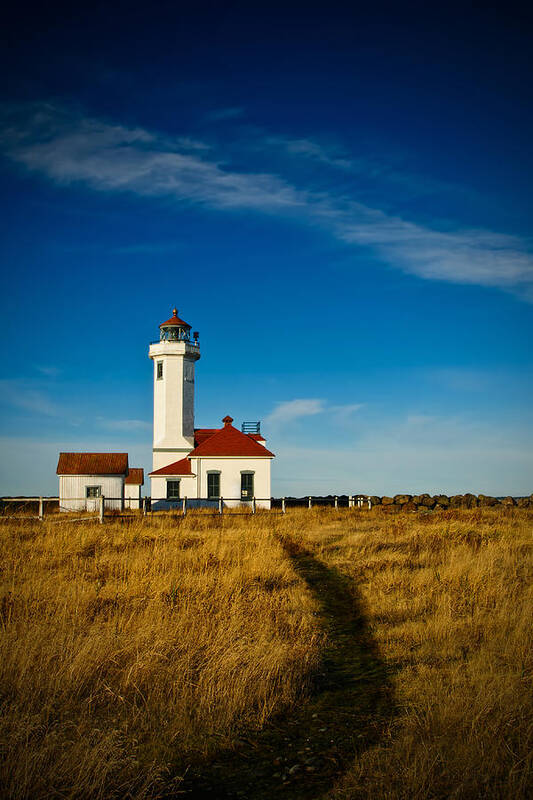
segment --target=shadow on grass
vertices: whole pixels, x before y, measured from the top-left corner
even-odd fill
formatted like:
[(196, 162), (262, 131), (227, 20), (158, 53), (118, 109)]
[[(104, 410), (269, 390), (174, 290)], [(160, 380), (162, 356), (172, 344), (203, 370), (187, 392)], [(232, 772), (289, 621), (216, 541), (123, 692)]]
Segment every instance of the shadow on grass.
[(362, 605), (353, 582), (333, 567), (329, 567), (290, 538), (281, 538), (281, 543), (298, 573), (318, 600), (322, 621), (328, 635), (328, 644), (308, 696), (291, 714), (274, 718), (267, 727), (239, 745), (236, 750), (218, 755), (213, 762), (192, 768), (180, 789), (180, 794), (192, 798), (242, 798), (257, 800), (279, 796), (290, 800), (319, 798), (332, 787), (353, 762), (355, 756), (379, 741), (393, 713), (393, 701), (388, 672), (380, 657), (361, 609)]

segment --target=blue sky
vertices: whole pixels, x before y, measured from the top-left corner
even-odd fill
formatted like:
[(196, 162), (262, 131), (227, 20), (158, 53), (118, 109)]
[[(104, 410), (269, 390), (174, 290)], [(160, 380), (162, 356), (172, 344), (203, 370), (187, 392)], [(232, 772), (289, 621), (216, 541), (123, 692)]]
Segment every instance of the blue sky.
[(239, 422), (258, 419), (274, 453), (274, 494), (422, 491), (530, 494), (533, 485), (532, 382), (533, 249), (531, 236), (532, 112), (530, 89), (531, 20), (509, 11), (423, 10), (423, 6), (325, 7), (200, 3), (191, 10), (168, 3), (95, 5), (61, 9), (53, 4), (23, 17), (11, 11), (9, 41), (0, 58), (6, 82), (1, 98), (2, 285), (1, 494), (55, 493), (58, 450), (128, 450), (131, 464), (151, 468), (151, 368), (146, 349), (174, 305), (200, 335), (203, 356), (197, 367), (196, 421), (198, 426), (215, 426), (227, 412)]

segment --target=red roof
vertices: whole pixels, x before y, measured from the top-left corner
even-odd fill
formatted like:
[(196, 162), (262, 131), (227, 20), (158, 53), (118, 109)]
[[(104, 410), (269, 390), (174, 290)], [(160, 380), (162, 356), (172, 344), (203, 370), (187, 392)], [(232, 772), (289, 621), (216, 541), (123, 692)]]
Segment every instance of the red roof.
[[(195, 440), (195, 448), (202, 443), (220, 430), (221, 429), (215, 428), (210, 429), (204, 428), (200, 428), (194, 430)], [(248, 433), (250, 434), (245, 434), (256, 441), (266, 441), (264, 437), (260, 434), (252, 433)]]
[(202, 443), (213, 435), (218, 432), (219, 428), (206, 429), (208, 428), (195, 429), (194, 433), (195, 443), (195, 447)]
[(161, 323), (159, 327), (167, 326), (172, 325), (184, 327), (190, 330), (191, 326), (190, 325), (178, 317), (177, 314), (178, 313), (176, 307), (173, 310), (173, 316), (165, 322)]
[(125, 484), (130, 485), (143, 485), (144, 481), (144, 472), (143, 468), (130, 468), (127, 476), (125, 480)]
[(151, 476), (167, 475), (174, 476), (181, 476), (192, 475), (191, 464), (187, 457), (172, 463), (148, 474)]
[(127, 475), (128, 471), (128, 453), (68, 453), (60, 452), (56, 473), (60, 475)]
[(224, 427), (202, 440), (188, 457), (217, 456), (238, 456), (275, 457), (265, 446), (258, 443), (254, 435), (245, 434), (232, 426), (232, 417), (224, 417)]

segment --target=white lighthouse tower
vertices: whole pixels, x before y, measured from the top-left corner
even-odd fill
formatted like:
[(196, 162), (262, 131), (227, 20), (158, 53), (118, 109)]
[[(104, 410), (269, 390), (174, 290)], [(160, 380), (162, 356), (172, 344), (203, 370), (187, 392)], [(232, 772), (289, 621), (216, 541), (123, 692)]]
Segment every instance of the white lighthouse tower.
[(149, 357), (154, 361), (154, 407), (153, 430), (153, 471), (185, 457), (195, 447), (194, 420), (194, 387), (195, 363), (200, 357), (200, 348), (198, 340), (198, 333), (194, 333), (192, 342), (190, 337), (191, 326), (178, 317), (178, 310), (174, 308), (172, 317), (160, 325), (160, 341), (150, 344)]

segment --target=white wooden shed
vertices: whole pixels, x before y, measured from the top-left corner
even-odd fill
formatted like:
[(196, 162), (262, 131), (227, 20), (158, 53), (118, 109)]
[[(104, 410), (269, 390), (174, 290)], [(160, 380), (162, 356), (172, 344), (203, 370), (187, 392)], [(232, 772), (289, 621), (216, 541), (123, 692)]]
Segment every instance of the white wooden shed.
[(128, 471), (128, 453), (69, 453), (61, 452), (56, 470), (59, 477), (59, 506), (61, 511), (98, 511), (100, 502), (99, 498), (103, 496), (106, 509), (119, 510), (124, 509), (124, 489)]

